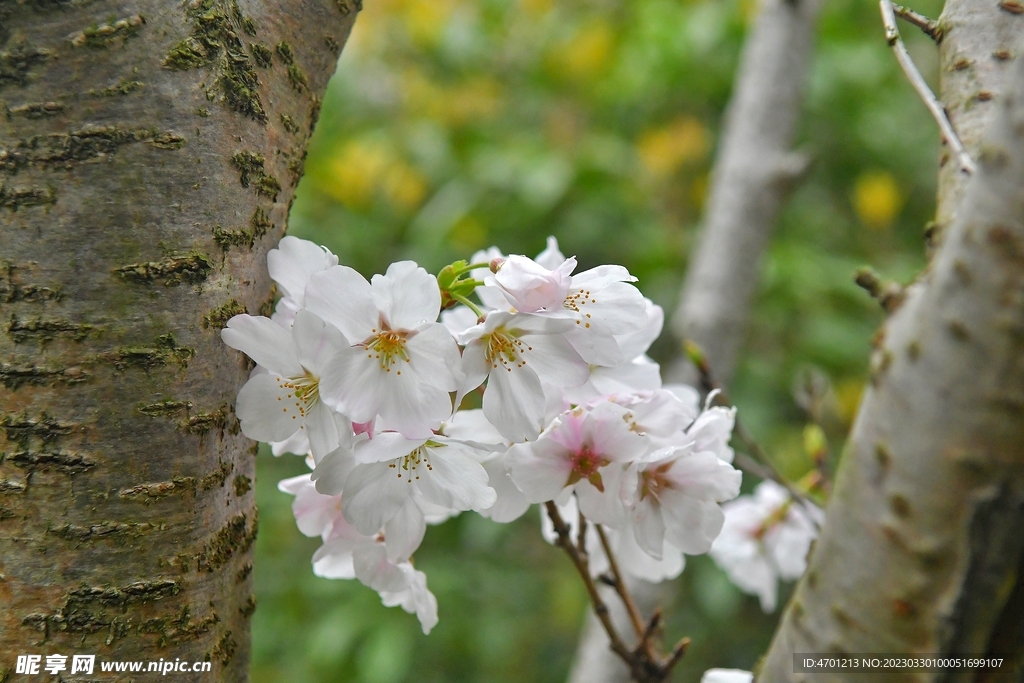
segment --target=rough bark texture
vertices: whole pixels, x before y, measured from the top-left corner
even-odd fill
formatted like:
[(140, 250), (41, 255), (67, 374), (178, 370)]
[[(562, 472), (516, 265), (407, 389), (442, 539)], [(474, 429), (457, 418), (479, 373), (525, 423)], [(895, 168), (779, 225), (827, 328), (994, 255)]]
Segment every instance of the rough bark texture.
[(0, 680), (8, 680), (18, 654), (97, 654), (99, 660), (212, 660), (214, 674), (174, 674), (184, 681), (245, 681), (248, 673), (252, 543), (258, 526), (253, 490), (255, 444), (242, 437), (231, 407), (249, 369), (246, 359), (220, 342), (219, 331), (231, 314), (269, 310), (271, 292), (264, 256), (281, 235), (324, 89), (357, 13), (358, 0), (296, 0), (266, 3), (253, 0), (0, 0)]
[[(727, 385), (731, 380), (749, 316), (751, 300), (759, 281), (760, 262), (789, 188), (809, 162), (801, 155), (790, 152), (802, 108), (804, 87), (813, 49), (814, 29), (821, 0), (765, 0), (745, 48), (725, 122), (700, 239), (688, 268), (680, 302), (672, 323), (677, 338), (692, 340), (703, 348), (718, 380)], [(697, 375), (691, 364), (672, 369), (672, 379), (696, 383)]]
[[(1013, 2), (979, 2), (975, 0), (948, 0), (940, 18), (940, 26), (943, 32), (940, 47), (940, 96), (951, 122), (968, 152), (976, 156), (983, 135), (992, 120), (995, 104), (995, 94), (1000, 92), (1010, 64), (1020, 48), (1021, 22), (1012, 12), (1016, 7)], [(939, 241), (943, 228), (951, 223), (961, 202), (969, 176), (959, 169), (955, 159), (951, 159), (945, 147), (940, 162), (938, 204), (933, 243)]]
[[(861, 406), (837, 480), (824, 529), (763, 664), (759, 682), (861, 680), (857, 674), (793, 674), (793, 652), (898, 653), (995, 653), (1020, 657), (1024, 604), (1019, 572), (1024, 555), (1024, 309), (1024, 60), (1017, 60), (1004, 89), (993, 81), (994, 121), (980, 145), (976, 134), (964, 138), (980, 169), (968, 182), (937, 256), (880, 332), (872, 360), (872, 381)], [(996, 674), (954, 670), (941, 674), (885, 674), (886, 681), (1010, 681), (1021, 675), (1008, 666)], [(974, 0), (949, 9), (945, 16), (977, 16), (988, 9)], [(998, 20), (1011, 26), (1018, 41), (1024, 34), (1024, 17), (1007, 14)]]
[[(725, 123), (700, 239), (691, 260), (672, 328), (677, 337), (692, 340), (703, 348), (719, 381), (727, 384), (732, 378), (758, 280), (760, 262), (788, 191), (808, 160), (790, 151), (803, 105), (803, 93), (812, 56), (815, 25), (821, 0), (765, 0), (745, 45)], [(626, 666), (609, 650), (609, 641), (596, 617), (588, 615), (569, 679), (570, 683), (609, 683), (630, 680)], [(644, 613), (672, 599), (672, 586), (632, 580), (628, 584)], [(696, 369), (682, 356), (665, 372), (668, 380), (698, 384)], [(611, 589), (603, 589), (620, 633), (632, 632), (627, 616)]]

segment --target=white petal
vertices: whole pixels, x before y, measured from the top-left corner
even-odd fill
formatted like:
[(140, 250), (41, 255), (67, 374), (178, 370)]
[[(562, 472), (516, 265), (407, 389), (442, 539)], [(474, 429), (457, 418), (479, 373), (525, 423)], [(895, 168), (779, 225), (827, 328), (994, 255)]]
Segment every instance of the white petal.
[(350, 345), (338, 329), (325, 323), (319, 316), (307, 310), (300, 310), (296, 314), (292, 330), (293, 338), (299, 360), (304, 368), (317, 376), (330, 357), (342, 350), (347, 349)]
[(351, 579), (356, 578), (352, 552), (354, 544), (350, 539), (333, 539), (323, 543), (313, 556), (313, 570), (315, 575), (325, 578), (340, 579)]
[(610, 367), (619, 366), (628, 359), (622, 352), (616, 339), (613, 335), (586, 328), (581, 324), (565, 333), (566, 339), (586, 363), (593, 365)]
[(647, 498), (638, 502), (633, 509), (633, 529), (638, 546), (653, 558), (661, 559), (664, 544), (665, 528), (660, 509), (660, 504), (651, 498)]
[(267, 256), (268, 273), (283, 289), (286, 294), (301, 303), (306, 285), (312, 273), (324, 270), (338, 264), (338, 258), (325, 248), (310, 241), (291, 236), (285, 236), (279, 243), (277, 248), (270, 250)]
[(425, 573), (414, 569), (410, 563), (401, 563), (398, 568), (405, 574), (407, 587), (401, 591), (393, 592), (379, 591), (384, 606), (393, 606), (400, 605), (406, 612), (416, 614), (420, 622), (423, 632), (426, 636), (438, 622), (436, 597), (427, 588)]
[(279, 456), (285, 453), (290, 453), (303, 456), (309, 453), (310, 448), (308, 439), (305, 430), (300, 429), (291, 436), (282, 441), (277, 441), (269, 442), (274, 456)]
[(527, 364), (546, 382), (555, 386), (566, 387), (579, 386), (588, 380), (590, 372), (589, 365), (584, 361), (563, 335), (551, 334), (553, 335), (530, 335), (522, 340), (528, 345), (523, 354)]
[(303, 424), (303, 419), (293, 395), (293, 390), (283, 386), (283, 381), (278, 375), (262, 374), (255, 374), (240, 390), (236, 401), (235, 412), (240, 422), (243, 433), (251, 439), (264, 442), (288, 440)]
[(664, 312), (662, 308), (645, 297), (644, 302), (645, 306), (646, 322), (634, 329), (616, 336), (616, 340), (625, 358), (634, 359), (646, 353), (650, 346), (658, 337), (661, 333), (664, 321)]
[(687, 496), (697, 499), (720, 502), (734, 498), (739, 494), (742, 477), (741, 472), (711, 453), (705, 451), (676, 458), (670, 469), (666, 472), (666, 476), (671, 479), (673, 485)]
[(398, 432), (380, 432), (371, 439), (359, 443), (354, 450), (356, 462), (363, 463), (388, 462), (411, 454), (424, 443), (426, 439), (408, 439)]
[(406, 576), (396, 565), (388, 561), (386, 551), (383, 545), (374, 543), (365, 543), (357, 546), (353, 552), (354, 566), (356, 577), (365, 585), (377, 591), (399, 591), (405, 589), (408, 584)]
[(376, 534), (400, 509), (412, 492), (412, 485), (386, 463), (358, 464), (348, 476), (344, 489), (342, 501), (342, 509), (345, 517), (361, 533), (367, 535)]
[(557, 239), (553, 236), (549, 236), (546, 241), (546, 247), (534, 260), (539, 264), (544, 267), (552, 270), (556, 268), (566, 260), (559, 248)]
[(425, 323), (432, 323), (436, 321), (440, 310), (441, 297), (436, 278), (411, 261), (401, 261), (390, 264), (384, 276), (376, 275), (371, 280), (374, 302), (392, 329), (414, 329)]
[(370, 285), (363, 276), (351, 268), (339, 265), (312, 275), (306, 289), (305, 298), (306, 308), (337, 328), (352, 343), (362, 342), (371, 335), (371, 330), (379, 327), (379, 313), (374, 302)]
[(489, 368), (485, 356), (484, 344), (476, 342), (466, 346), (462, 355), (463, 384), (456, 397), (456, 405), (460, 405), (464, 396), (481, 385), (487, 376)]
[(442, 448), (427, 448), (431, 468), (423, 471), (418, 483), (419, 490), (427, 500), (435, 504), (457, 510), (477, 510), (487, 508), (494, 504), (496, 497), (494, 490), (489, 486), (487, 473), (480, 464), (460, 451), (458, 447), (453, 444)]
[(619, 527), (624, 523), (626, 516), (624, 502), (618, 494), (618, 481), (616, 477), (621, 470), (619, 466), (614, 465), (600, 469), (602, 481), (605, 491), (599, 491), (590, 481), (585, 479), (576, 483), (575, 490), (580, 509), (587, 518), (596, 523)]
[(720, 507), (712, 502), (696, 500), (674, 492), (665, 492), (662, 497), (662, 510), (666, 531), (666, 540), (687, 554), (702, 554), (708, 551), (721, 530), (724, 520), (724, 515)]
[(399, 511), (384, 526), (385, 543), (388, 560), (393, 563), (405, 561), (419, 548), (425, 534), (426, 526), (426, 521), (423, 513), (411, 495)]
[(302, 368), (297, 357), (290, 332), (266, 317), (243, 314), (232, 317), (221, 332), (222, 340), (229, 346), (243, 352), (258, 364), (270, 371), (287, 377), (301, 376)]
[(334, 412), (322, 402), (317, 400), (306, 414), (304, 424), (304, 430), (307, 434), (311, 451), (316, 461), (339, 446), (339, 435)]
[(422, 381), (447, 392), (455, 392), (463, 382), (460, 356), (457, 344), (446, 328), (441, 323), (433, 323), (418, 329), (416, 333), (407, 340), (405, 346), (412, 367)]
[(513, 482), (523, 493), (526, 500), (532, 503), (541, 503), (553, 500), (561, 493), (566, 486), (572, 467), (571, 461), (566, 457), (560, 445), (546, 439), (530, 444), (516, 444), (507, 453), (506, 460)]
[(356, 423), (368, 423), (378, 415), (380, 403), (384, 400), (385, 389), (380, 378), (385, 374), (378, 360), (368, 356), (367, 350), (360, 347), (352, 347), (335, 354), (323, 369), (319, 385), (319, 392), (321, 400)]
[(542, 386), (536, 373), (530, 366), (505, 368), (501, 365), (496, 369), (492, 368), (482, 402), (484, 414), (505, 438), (514, 442), (528, 441), (537, 438), (542, 426), (546, 402)]
[(481, 515), (489, 518), (498, 523), (507, 523), (516, 520), (525, 513), (530, 504), (512, 480), (503, 455), (497, 455), (481, 463), (488, 474), (488, 485), (494, 489), (497, 497), (495, 502), (491, 507), (480, 511)]
[(316, 466), (311, 476), (312, 480), (316, 483), (316, 490), (322, 494), (329, 495), (337, 495), (343, 491), (349, 475), (357, 464), (350, 449), (342, 447), (326, 455)]
[(735, 669), (712, 669), (705, 672), (700, 683), (753, 683), (754, 678), (752, 673), (747, 671)]

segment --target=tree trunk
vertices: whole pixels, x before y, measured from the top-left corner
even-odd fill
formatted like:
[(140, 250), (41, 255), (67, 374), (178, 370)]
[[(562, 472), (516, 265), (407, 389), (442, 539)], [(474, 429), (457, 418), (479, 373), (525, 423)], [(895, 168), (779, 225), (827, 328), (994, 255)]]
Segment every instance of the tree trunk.
[[(861, 680), (853, 674), (793, 674), (793, 652), (986, 654), (1006, 655), (1020, 664), (1024, 618), (1024, 318), (1024, 59), (1007, 69), (1003, 64), (1019, 47), (1024, 28), (1017, 4), (956, 0), (943, 13), (943, 97), (970, 153), (979, 161), (979, 172), (964, 183), (947, 164), (940, 177), (939, 221), (947, 221), (942, 245), (922, 277), (906, 291), (903, 304), (882, 327), (872, 359), (872, 377), (841, 465), (824, 528), (805, 575), (787, 609), (757, 680), (764, 682)], [(1010, 662), (998, 672), (953, 669), (939, 675), (886, 673), (886, 681), (996, 682), (1018, 680)]]
[(18, 654), (97, 654), (97, 663), (108, 660), (212, 661), (212, 674), (176, 674), (186, 681), (245, 681), (248, 677), (252, 549), (258, 523), (253, 491), (255, 445), (240, 434), (232, 403), (251, 366), (220, 341), (219, 329), (236, 312), (268, 312), (272, 298), (264, 257), (282, 234), (322, 95), (358, 10), (358, 0), (301, 0), (267, 3), (250, 0), (0, 0), (0, 511), (0, 681), (7, 680)]

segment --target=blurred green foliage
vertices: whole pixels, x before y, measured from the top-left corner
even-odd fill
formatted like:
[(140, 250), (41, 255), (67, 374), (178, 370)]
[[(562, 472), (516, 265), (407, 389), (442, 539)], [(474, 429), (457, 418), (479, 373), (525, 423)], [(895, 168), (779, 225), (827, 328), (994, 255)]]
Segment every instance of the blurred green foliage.
[[(370, 276), (396, 259), (413, 258), (432, 271), (494, 243), (507, 253), (536, 254), (550, 233), (586, 267), (621, 262), (639, 277), (642, 290), (671, 313), (694, 238), (744, 32), (757, 10), (753, 0), (374, 0), (366, 3), (328, 91), (291, 218), (290, 233), (326, 244), (345, 263)], [(877, 305), (853, 284), (854, 269), (868, 263), (887, 278), (908, 282), (923, 265), (922, 229), (933, 211), (938, 133), (888, 52), (874, 3), (830, 0), (823, 13), (799, 146), (815, 159), (809, 175), (790, 200), (764, 265), (754, 318), (732, 394), (748, 427), (794, 479), (812, 467), (806, 443), (820, 444), (819, 433), (805, 431), (812, 417), (820, 422), (832, 453), (839, 453), (864, 384), (871, 336), (882, 317)], [(564, 681), (587, 602), (567, 560), (540, 539), (536, 510), (512, 525), (495, 525), (470, 513), (431, 530), (416, 558), (440, 604), (440, 624), (425, 638), (413, 616), (381, 606), (375, 593), (357, 583), (316, 579), (309, 564), (319, 540), (301, 537), (290, 515), (291, 497), (276, 491), (277, 480), (306, 471), (299, 457), (274, 458), (260, 455), (258, 493), (262, 525), (257, 547), (253, 672), (254, 683), (278, 681), (387, 683)], [(740, 594), (706, 557), (694, 557), (679, 581), (679, 598), (669, 608), (669, 638), (690, 635), (694, 642), (674, 680), (695, 682), (708, 666), (751, 667), (770, 639), (777, 615), (762, 615), (755, 599)], [(934, 46), (907, 25), (902, 31), (922, 71), (932, 79), (938, 62)], [(663, 363), (677, 351), (667, 334), (651, 351)], [(941, 8), (936, 0), (924, 0), (914, 8), (935, 17)]]

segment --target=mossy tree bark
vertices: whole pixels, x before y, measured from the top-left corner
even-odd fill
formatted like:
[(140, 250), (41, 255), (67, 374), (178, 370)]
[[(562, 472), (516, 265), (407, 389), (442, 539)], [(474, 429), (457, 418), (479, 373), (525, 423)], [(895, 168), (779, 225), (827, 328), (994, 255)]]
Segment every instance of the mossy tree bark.
[(231, 406), (250, 366), (220, 341), (219, 330), (232, 314), (268, 312), (272, 297), (264, 256), (281, 236), (321, 99), (359, 8), (359, 0), (186, 0), (0, 0), (0, 521), (0, 680), (6, 680), (18, 654), (89, 653), (116, 660), (212, 660), (214, 674), (176, 674), (184, 680), (245, 681), (248, 676), (252, 543), (258, 528), (253, 492), (255, 446), (241, 435)]
[(1024, 644), (1024, 372), (1024, 59), (1008, 65), (1024, 39), (1024, 20), (1019, 3), (951, 0), (943, 13), (943, 98), (968, 150), (979, 163), (979, 171), (968, 179), (947, 163), (941, 172), (938, 217), (942, 238), (930, 264), (880, 331), (872, 359), (872, 376), (842, 461), (824, 529), (759, 673), (759, 682), (860, 680), (860, 674), (793, 674), (793, 652), (987, 654), (1010, 657), (1000, 671), (949, 670), (940, 674), (884, 673), (885, 681), (998, 682), (1019, 680)]

